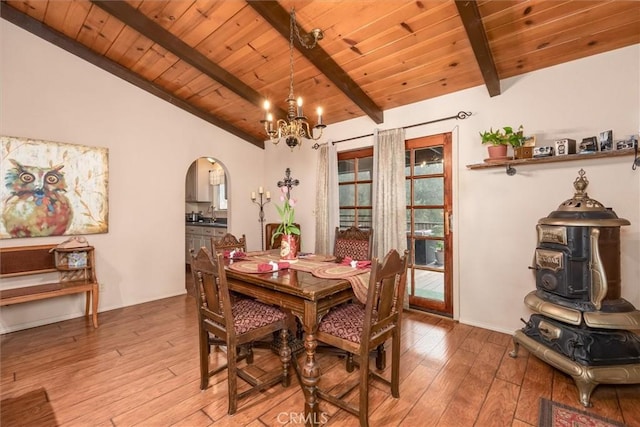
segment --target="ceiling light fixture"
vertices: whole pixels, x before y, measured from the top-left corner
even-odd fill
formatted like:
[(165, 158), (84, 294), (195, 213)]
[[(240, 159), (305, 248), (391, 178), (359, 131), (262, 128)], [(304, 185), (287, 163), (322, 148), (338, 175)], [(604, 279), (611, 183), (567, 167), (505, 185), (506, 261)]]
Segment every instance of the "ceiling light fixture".
[(283, 139), (292, 150), (297, 146), (301, 146), (303, 138), (317, 141), (322, 135), (322, 131), (326, 126), (322, 120), (322, 108), (318, 107), (317, 111), (318, 119), (317, 124), (313, 127), (320, 130), (318, 135), (314, 135), (308, 121), (303, 112), (303, 103), (301, 97), (295, 98), (293, 87), (294, 70), (293, 65), (294, 39), (294, 30), (300, 44), (306, 48), (311, 49), (317, 45), (317, 42), (323, 38), (323, 32), (319, 29), (314, 29), (308, 34), (301, 36), (298, 28), (296, 24), (295, 11), (293, 8), (290, 15), (290, 33), (289, 42), (290, 56), (290, 66), (289, 95), (286, 101), (288, 105), (288, 111), (286, 119), (279, 119), (274, 123), (273, 115), (270, 111), (270, 104), (268, 100), (264, 101), (265, 117), (261, 122), (264, 126), (266, 133), (275, 146)]

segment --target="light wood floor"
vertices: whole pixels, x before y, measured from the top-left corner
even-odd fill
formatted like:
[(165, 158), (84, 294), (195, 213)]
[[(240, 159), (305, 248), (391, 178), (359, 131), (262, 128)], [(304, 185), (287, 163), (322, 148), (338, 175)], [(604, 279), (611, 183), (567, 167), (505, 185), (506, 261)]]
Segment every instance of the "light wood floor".
[[(100, 313), (100, 327), (96, 331), (84, 317), (1, 336), (1, 368), (2, 426), (54, 426), (263, 426), (298, 425), (303, 405), (303, 396), (294, 375), (291, 387), (285, 389), (278, 385), (264, 393), (241, 401), (240, 411), (232, 417), (227, 415), (226, 373), (219, 374), (205, 392), (199, 390), (197, 329), (194, 299), (188, 296), (180, 296)], [(400, 399), (394, 399), (382, 384), (374, 382), (370, 394), (372, 426), (536, 426), (538, 421), (538, 401), (543, 397), (577, 407), (577, 392), (572, 380), (522, 350), (519, 359), (508, 357), (510, 336), (415, 312), (405, 314), (402, 344)], [(594, 391), (592, 412), (631, 426), (640, 426), (640, 386), (601, 386)], [(340, 384), (346, 376), (341, 359), (322, 353), (320, 360), (324, 374), (320, 383), (324, 387)], [(329, 426), (357, 426), (356, 418), (323, 402), (320, 407)], [(267, 350), (257, 350), (254, 366), (256, 371), (277, 368), (279, 360)]]

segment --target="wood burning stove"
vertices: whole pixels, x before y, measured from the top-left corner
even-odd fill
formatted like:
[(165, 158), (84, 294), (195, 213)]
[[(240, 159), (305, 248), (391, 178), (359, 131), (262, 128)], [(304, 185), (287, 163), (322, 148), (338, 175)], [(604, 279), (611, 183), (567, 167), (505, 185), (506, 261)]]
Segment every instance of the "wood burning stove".
[(520, 345), (542, 360), (573, 377), (579, 391), (579, 399), (582, 405), (589, 406), (591, 393), (598, 384), (640, 384), (640, 337), (632, 331), (640, 329), (640, 311), (621, 297), (620, 252), (620, 226), (630, 225), (628, 220), (618, 217), (615, 212), (587, 195), (588, 181), (582, 168), (574, 183), (575, 191), (574, 197), (564, 202), (546, 218), (540, 219), (537, 226), (538, 244), (535, 250), (534, 264), (537, 288), (525, 297), (524, 303), (536, 313), (513, 335), (514, 349), (509, 355), (516, 357)]

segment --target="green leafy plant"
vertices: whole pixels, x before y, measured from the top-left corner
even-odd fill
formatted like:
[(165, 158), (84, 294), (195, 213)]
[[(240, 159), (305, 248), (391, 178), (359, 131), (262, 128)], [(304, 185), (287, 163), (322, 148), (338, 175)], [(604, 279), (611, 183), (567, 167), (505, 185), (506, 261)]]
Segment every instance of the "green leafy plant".
[(437, 241), (435, 244), (435, 250), (438, 251), (443, 251), (444, 249), (444, 242), (442, 241)]
[(491, 127), (489, 131), (479, 132), (482, 139), (482, 144), (499, 145), (510, 145), (513, 147), (519, 147), (523, 145), (525, 138), (523, 134), (523, 127), (521, 124), (515, 132), (509, 125), (495, 131)]
[(294, 207), (297, 201), (291, 197), (287, 187), (281, 187), (282, 194), (279, 199), (284, 202), (282, 206), (275, 205), (281, 220), (281, 221), (278, 227), (272, 236), (271, 242), (273, 245), (275, 238), (281, 235), (300, 235), (300, 229), (294, 224), (295, 220), (295, 212)]

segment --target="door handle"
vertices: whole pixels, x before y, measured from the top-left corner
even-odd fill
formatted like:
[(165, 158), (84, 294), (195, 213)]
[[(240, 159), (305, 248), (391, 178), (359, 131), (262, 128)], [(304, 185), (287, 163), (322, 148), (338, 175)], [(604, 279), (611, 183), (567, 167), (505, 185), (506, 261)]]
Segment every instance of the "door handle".
[(445, 235), (446, 235), (450, 234), (451, 230), (451, 220), (452, 214), (449, 212), (445, 212), (444, 219), (444, 223), (445, 231), (444, 229)]

